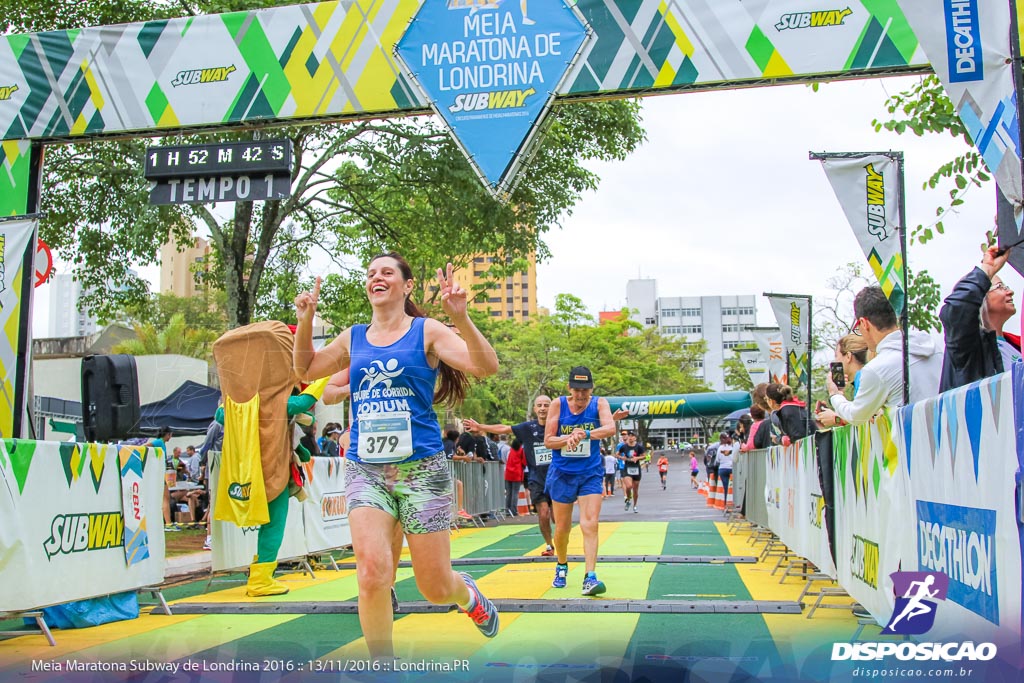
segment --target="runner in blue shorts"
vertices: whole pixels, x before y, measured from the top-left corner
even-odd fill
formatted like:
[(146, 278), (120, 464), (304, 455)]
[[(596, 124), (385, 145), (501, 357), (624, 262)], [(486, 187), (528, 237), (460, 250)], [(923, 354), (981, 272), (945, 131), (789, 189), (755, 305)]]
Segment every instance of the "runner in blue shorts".
[(582, 595), (598, 595), (605, 592), (605, 585), (596, 577), (596, 560), (598, 549), (598, 528), (603, 489), (604, 462), (600, 452), (600, 439), (615, 435), (616, 427), (607, 399), (593, 396), (593, 380), (591, 372), (586, 367), (578, 366), (569, 371), (569, 397), (563, 396), (551, 404), (545, 428), (544, 445), (552, 450), (552, 461), (548, 473), (546, 489), (552, 500), (555, 523), (554, 543), (557, 562), (553, 587), (565, 588), (568, 570), (567, 548), (572, 522), (573, 505), (578, 501), (580, 509), (580, 527), (583, 533), (586, 576), (583, 582)]

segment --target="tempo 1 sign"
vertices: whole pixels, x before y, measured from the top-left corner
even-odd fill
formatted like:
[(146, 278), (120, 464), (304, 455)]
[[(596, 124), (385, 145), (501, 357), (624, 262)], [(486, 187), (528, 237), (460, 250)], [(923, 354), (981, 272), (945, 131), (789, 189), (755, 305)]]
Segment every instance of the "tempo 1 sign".
[(145, 177), (153, 182), (150, 193), (150, 204), (210, 203), (228, 201), (257, 201), (282, 199), (290, 196), (293, 157), (291, 140), (258, 140), (189, 145), (154, 147), (147, 148), (145, 162)]
[(287, 198), (291, 193), (291, 176), (269, 175), (253, 178), (245, 175), (235, 177), (179, 178), (155, 183), (150, 193), (150, 204), (159, 204), (211, 203), (229, 201), (250, 201), (277, 200)]

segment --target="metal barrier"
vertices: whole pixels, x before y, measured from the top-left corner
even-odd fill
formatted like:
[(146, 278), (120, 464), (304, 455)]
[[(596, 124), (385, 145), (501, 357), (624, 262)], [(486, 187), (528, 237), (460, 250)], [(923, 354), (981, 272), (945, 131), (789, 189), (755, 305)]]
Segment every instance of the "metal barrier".
[(461, 481), (463, 490), (463, 508), (470, 516), (477, 517), (484, 515), (502, 516), (504, 503), (504, 464), (499, 462), (470, 462), (450, 460), (448, 464), (453, 480), (453, 498), (452, 502), (453, 516), (458, 510), (458, 485), (455, 481)]
[[(745, 492), (746, 518), (750, 521), (763, 527), (769, 526), (766, 500), (765, 496), (766, 478), (766, 460), (769, 453), (766, 449), (747, 451), (738, 457), (743, 459), (744, 465), (742, 471), (737, 478), (742, 477)], [(733, 476), (738, 476), (735, 470)]]

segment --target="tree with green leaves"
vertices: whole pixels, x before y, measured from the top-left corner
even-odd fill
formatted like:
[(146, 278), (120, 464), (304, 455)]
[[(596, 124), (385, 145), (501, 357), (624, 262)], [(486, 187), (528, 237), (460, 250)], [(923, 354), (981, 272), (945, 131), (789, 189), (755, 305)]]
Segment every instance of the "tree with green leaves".
[(480, 329), (492, 343), (499, 357), (499, 373), (473, 384), (461, 413), (485, 421), (520, 422), (528, 416), (534, 398), (543, 392), (553, 397), (565, 394), (568, 372), (575, 365), (586, 365), (595, 375), (595, 394), (603, 396), (707, 392), (707, 387), (696, 375), (697, 363), (703, 355), (702, 345), (688, 345), (676, 338), (663, 336), (653, 329), (644, 329), (624, 314), (616, 320), (599, 324), (586, 312), (580, 299), (572, 295), (562, 294), (557, 297), (554, 312), (524, 324), (511, 321), (480, 321)]
[(165, 326), (159, 327), (151, 323), (134, 325), (136, 338), (121, 342), (111, 350), (116, 354), (128, 354), (137, 356), (148, 355), (175, 354), (209, 361), (211, 357), (212, 344), (219, 335), (215, 331), (191, 328), (185, 323), (185, 316), (181, 313), (174, 313)]
[[(495, 203), (438, 120), (428, 117), (285, 127), (201, 136), (185, 132), (164, 142), (178, 144), (270, 136), (291, 139), (296, 158), (290, 198), (263, 202), (236, 202), (227, 212), (204, 205), (154, 207), (148, 204), (148, 184), (142, 176), (145, 141), (139, 139), (66, 144), (48, 150), (43, 179), (41, 237), (67, 262), (76, 264), (76, 275), (88, 293), (82, 306), (100, 317), (110, 317), (116, 309), (140, 304), (148, 297), (148, 285), (130, 271), (131, 266), (155, 263), (160, 246), (169, 240), (186, 245), (196, 232), (209, 233), (213, 255), (204, 283), (226, 293), (227, 324), (232, 328), (264, 317), (292, 321), (291, 300), (310, 283), (299, 281), (311, 259), (323, 259), (331, 270), (324, 279), (322, 317), (340, 327), (365, 313), (365, 303), (353, 294), (361, 288), (362, 264), (378, 252), (395, 249), (421, 269), (416, 278), (428, 281), (436, 267), (449, 261), (464, 267), (474, 253), (499, 253), (515, 258), (534, 253), (542, 260), (547, 254), (542, 238), (579, 200), (583, 192), (597, 188), (598, 177), (583, 164), (588, 161), (624, 159), (643, 139), (637, 100), (556, 105), (547, 123), (539, 147), (507, 204)], [(9, 32), (72, 29), (88, 25), (167, 18), (178, 15), (230, 11), (291, 3), (230, 0), (168, 4), (155, 0), (83, 1), (70, 10), (36, 0), (20, 0), (0, 15)]]

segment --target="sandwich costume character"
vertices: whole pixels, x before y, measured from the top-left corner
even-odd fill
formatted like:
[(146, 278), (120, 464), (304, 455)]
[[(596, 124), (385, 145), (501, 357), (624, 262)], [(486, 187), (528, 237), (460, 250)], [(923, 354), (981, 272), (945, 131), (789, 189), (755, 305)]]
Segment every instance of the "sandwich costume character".
[(255, 323), (231, 330), (220, 337), (212, 346), (224, 400), (223, 408), (218, 410), (217, 419), (225, 425), (214, 519), (242, 526), (259, 526), (257, 552), (250, 567), (247, 595), (255, 597), (288, 593), (288, 588), (273, 577), (285, 529), (290, 495), (304, 496), (301, 471), (296, 464), (309, 460), (310, 454), (293, 439), (295, 420), (310, 424), (312, 409), (321, 396), (329, 377), (314, 383), (297, 395), (292, 395), (298, 381), (292, 369), (293, 336), (288, 326), (277, 321)]

